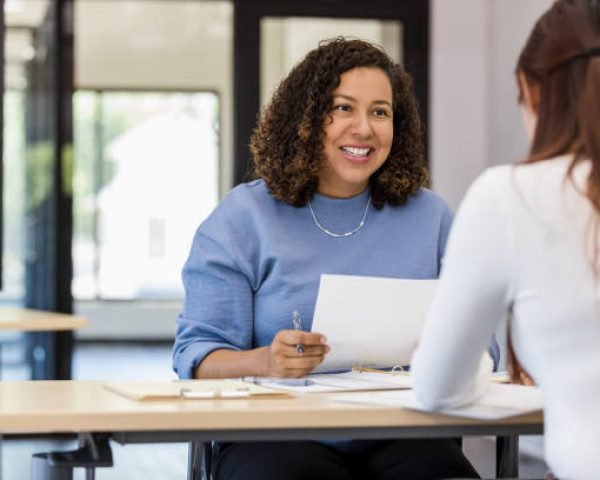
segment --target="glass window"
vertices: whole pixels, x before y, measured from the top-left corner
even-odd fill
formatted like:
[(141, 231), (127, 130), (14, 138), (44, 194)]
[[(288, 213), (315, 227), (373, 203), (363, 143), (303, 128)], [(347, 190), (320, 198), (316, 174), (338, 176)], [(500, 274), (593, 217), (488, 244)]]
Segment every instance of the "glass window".
[(75, 50), (74, 147), (75, 151), (74, 216), (74, 268), (73, 293), (76, 301), (117, 299), (124, 300), (177, 299), (183, 297), (180, 275), (195, 229), (217, 203), (220, 193), (229, 190), (231, 183), (231, 121), (232, 5), (224, 1), (152, 0), (75, 0)]
[(76, 311), (91, 320), (89, 327), (77, 333), (80, 338), (143, 339), (172, 337), (183, 293), (180, 275), (196, 227), (215, 205), (219, 196), (231, 189), (233, 173), (233, 77), (233, 3), (228, 1), (180, 0), (74, 0), (74, 144), (75, 152), (74, 236), (73, 241), (74, 267), (73, 290)]
[(74, 136), (76, 165), (74, 183), (74, 234), (73, 243), (74, 265), (73, 293), (76, 299), (135, 299), (180, 298), (182, 294), (180, 275), (195, 229), (218, 202), (218, 129), (219, 107), (218, 96), (213, 93), (115, 92), (78, 91), (74, 100)]
[[(25, 227), (26, 189), (25, 182), (26, 132), (25, 128), (26, 116), (26, 99), (28, 92), (28, 64), (36, 54), (33, 38), (34, 32), (44, 20), (48, 6), (48, 0), (34, 0), (29, 2), (21, 1), (13, 1), (5, 4), (5, 60), (4, 71), (5, 81), (4, 104), (4, 178), (3, 193), (4, 209), (3, 213), (4, 239), (3, 262), (3, 288), (0, 294), (1, 301), (21, 304), (24, 299), (26, 240)], [(43, 43), (37, 45), (38, 51), (42, 51), (45, 47)]]
[(24, 295), (24, 266), (23, 262), (26, 242), (24, 228), (25, 212), (24, 208), (25, 194), (24, 158), (25, 154), (24, 109), (24, 93), (19, 89), (8, 87), (4, 95), (4, 220), (3, 281), (2, 298), (20, 303)]

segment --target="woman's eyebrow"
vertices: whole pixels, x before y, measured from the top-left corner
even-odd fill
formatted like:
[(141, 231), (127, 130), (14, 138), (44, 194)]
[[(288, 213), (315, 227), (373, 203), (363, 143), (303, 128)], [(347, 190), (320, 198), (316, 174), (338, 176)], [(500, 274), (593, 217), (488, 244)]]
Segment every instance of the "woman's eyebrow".
[(385, 105), (391, 108), (392, 108), (392, 105), (390, 101), (386, 100), (376, 100), (372, 103), (374, 104), (381, 105)]
[(356, 99), (348, 95), (342, 94), (334, 94), (333, 97), (334, 99), (339, 98), (341, 98), (354, 102), (358, 101)]
[[(354, 97), (344, 94), (335, 94), (334, 96), (333, 94), (333, 99), (340, 98), (356, 103), (357, 103), (357, 101)], [(389, 106), (391, 109), (392, 105), (391, 102), (387, 100), (374, 100), (371, 104), (379, 105), (383, 104)]]

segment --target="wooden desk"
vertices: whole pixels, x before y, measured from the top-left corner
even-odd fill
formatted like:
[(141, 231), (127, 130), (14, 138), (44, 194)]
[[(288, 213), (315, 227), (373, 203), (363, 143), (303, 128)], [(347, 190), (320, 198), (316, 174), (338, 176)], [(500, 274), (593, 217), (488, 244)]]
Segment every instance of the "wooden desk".
[(0, 330), (31, 331), (48, 331), (75, 330), (87, 326), (88, 322), (85, 318), (77, 315), (57, 313), (53, 312), (13, 307), (0, 307)]
[(540, 434), (544, 431), (542, 412), (497, 421), (481, 421), (379, 406), (345, 404), (331, 401), (335, 394), (312, 394), (288, 398), (217, 400), (136, 401), (125, 398), (104, 388), (102, 382), (80, 381), (0, 382), (0, 434), (18, 434), (107, 432), (120, 443), (270, 440), (291, 440), (329, 438), (423, 438), (479, 435), (510, 436)]
[[(11, 330), (23, 332), (47, 332), (70, 331), (87, 326), (88, 322), (86, 318), (76, 315), (13, 307), (0, 307), (0, 330)], [(56, 360), (51, 342), (45, 342), (37, 347), (44, 350), (40, 360), (34, 360), (32, 367), (32, 378), (57, 378), (59, 367)], [(70, 343), (68, 350), (63, 349), (70, 365), (70, 357), (72, 348)], [(1, 371), (1, 356), (0, 358), (0, 373)], [(1, 343), (0, 345), (0, 356), (1, 354)]]

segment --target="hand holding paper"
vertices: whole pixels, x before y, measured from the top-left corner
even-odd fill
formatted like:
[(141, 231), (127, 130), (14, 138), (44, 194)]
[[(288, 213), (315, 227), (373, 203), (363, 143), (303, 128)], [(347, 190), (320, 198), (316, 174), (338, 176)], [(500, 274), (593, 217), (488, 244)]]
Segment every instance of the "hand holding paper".
[(336, 275), (322, 275), (312, 326), (312, 330), (326, 335), (331, 351), (314, 372), (348, 370), (355, 364), (384, 368), (399, 365), (407, 365), (417, 344), (424, 320), (438, 280), (418, 280)]

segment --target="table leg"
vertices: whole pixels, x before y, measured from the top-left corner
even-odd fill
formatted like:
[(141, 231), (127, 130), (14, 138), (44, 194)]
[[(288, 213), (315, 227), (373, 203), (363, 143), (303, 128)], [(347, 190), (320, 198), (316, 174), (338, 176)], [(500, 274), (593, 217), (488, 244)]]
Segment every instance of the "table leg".
[(519, 469), (519, 436), (498, 436), (496, 439), (496, 478), (517, 478)]
[(205, 480), (201, 478), (204, 450), (204, 442), (200, 441), (193, 441), (189, 443), (188, 452), (188, 469), (187, 480)]

